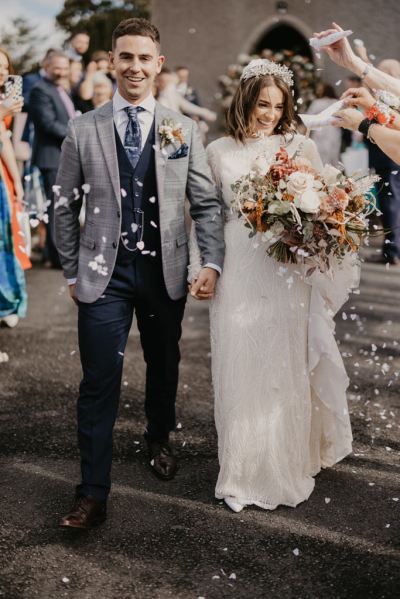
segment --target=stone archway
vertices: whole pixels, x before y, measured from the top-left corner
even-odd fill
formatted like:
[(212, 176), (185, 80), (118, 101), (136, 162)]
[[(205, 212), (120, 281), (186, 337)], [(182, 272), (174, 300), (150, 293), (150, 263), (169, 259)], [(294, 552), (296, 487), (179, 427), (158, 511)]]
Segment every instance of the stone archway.
[(313, 60), (313, 56), (312, 51), (307, 39), (295, 28), (288, 24), (280, 23), (274, 27), (269, 29), (259, 41), (254, 49), (254, 53), (259, 54), (266, 48), (274, 51), (278, 51), (283, 49), (287, 49), (292, 51), (296, 54), (307, 57)]
[[(269, 47), (273, 50), (280, 50), (285, 47), (301, 54), (310, 58), (317, 67), (321, 66), (321, 59), (309, 45), (308, 40), (313, 34), (311, 28), (298, 18), (290, 15), (286, 15), (281, 17), (273, 17), (260, 23), (249, 37), (243, 50), (245, 54), (259, 53), (264, 48)], [(265, 46), (265, 43), (270, 43), (272, 46)], [(288, 42), (292, 47), (287, 46)]]

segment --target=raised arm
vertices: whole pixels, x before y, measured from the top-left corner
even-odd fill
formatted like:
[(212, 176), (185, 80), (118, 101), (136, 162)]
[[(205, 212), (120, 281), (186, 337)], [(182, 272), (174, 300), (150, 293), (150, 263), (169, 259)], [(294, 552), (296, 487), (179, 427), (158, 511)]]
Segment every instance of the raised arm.
[[(367, 63), (354, 53), (347, 38), (344, 38), (322, 49), (326, 52), (333, 62), (351, 71), (363, 79), (364, 82), (371, 88), (384, 89), (400, 97), (400, 80), (387, 74), (373, 66)], [(316, 37), (322, 38), (338, 31), (344, 31), (341, 27), (333, 22), (332, 28), (315, 34)]]

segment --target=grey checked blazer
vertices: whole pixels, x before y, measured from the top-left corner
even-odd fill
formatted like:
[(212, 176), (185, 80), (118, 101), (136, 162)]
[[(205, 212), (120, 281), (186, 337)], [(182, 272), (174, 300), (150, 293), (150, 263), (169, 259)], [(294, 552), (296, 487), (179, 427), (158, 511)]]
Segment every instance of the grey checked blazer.
[[(76, 295), (81, 302), (93, 303), (104, 293), (114, 269), (121, 230), (121, 195), (114, 126), (112, 101), (99, 108), (83, 115), (70, 122), (67, 136), (63, 142), (61, 158), (56, 184), (60, 186), (59, 195), (54, 195), (58, 206), (55, 210), (55, 238), (65, 278), (77, 278)], [(159, 127), (164, 118), (172, 118), (175, 123), (181, 123), (185, 141), (189, 148), (187, 155), (173, 159), (169, 158), (177, 149), (172, 144), (165, 147), (166, 155), (156, 149), (155, 154), (164, 280), (170, 299), (179, 299), (186, 294), (189, 255), (184, 216), (184, 203), (186, 195), (189, 200), (191, 217), (196, 223), (196, 232), (203, 264), (212, 263), (222, 267), (224, 255), (223, 217), (220, 203), (195, 122), (156, 103), (155, 114), (156, 146), (160, 146)], [(84, 228), (80, 233), (79, 217), (82, 201), (82, 186), (85, 182), (91, 186), (86, 198), (86, 218)], [(108, 273), (104, 275), (91, 268), (88, 264), (101, 254), (104, 258)], [(81, 197), (76, 199), (78, 189)]]

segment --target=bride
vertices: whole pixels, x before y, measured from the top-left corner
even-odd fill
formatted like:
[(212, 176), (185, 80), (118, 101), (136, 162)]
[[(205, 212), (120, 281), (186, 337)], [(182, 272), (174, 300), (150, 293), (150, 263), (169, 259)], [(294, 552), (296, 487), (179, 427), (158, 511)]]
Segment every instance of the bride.
[[(258, 236), (250, 238), (242, 220), (230, 208), (233, 197), (231, 186), (240, 176), (249, 172), (257, 162), (273, 157), (284, 146), (291, 157), (296, 152), (320, 171), (322, 164), (313, 141), (295, 132), (293, 126), (295, 115), (291, 89), (293, 75), (287, 68), (265, 60), (254, 60), (245, 68), (227, 116), (227, 135), (211, 143), (207, 149), (208, 160), (225, 209), (225, 263), (210, 310), (212, 358), (212, 377), (215, 396), (215, 411), (220, 469), (215, 495), (236, 512), (251, 504), (267, 509), (275, 509), (278, 505), (295, 506), (309, 497), (315, 485), (313, 477), (324, 467), (332, 466), (351, 452), (352, 436), (346, 401), (347, 376), (334, 338), (333, 316), (345, 299), (352, 284), (353, 268), (337, 268), (331, 277), (317, 273), (310, 280), (302, 277), (299, 266), (282, 264), (267, 255), (264, 243), (259, 243)], [(195, 278), (199, 266), (194, 233), (191, 237), (191, 278)]]

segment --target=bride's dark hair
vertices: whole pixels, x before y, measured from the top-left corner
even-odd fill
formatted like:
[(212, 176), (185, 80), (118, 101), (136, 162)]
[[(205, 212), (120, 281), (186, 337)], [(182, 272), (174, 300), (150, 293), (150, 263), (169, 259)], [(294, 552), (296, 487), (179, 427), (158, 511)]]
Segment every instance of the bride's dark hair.
[(274, 85), (282, 91), (283, 95), (283, 114), (278, 124), (275, 129), (274, 133), (287, 134), (292, 134), (296, 131), (297, 123), (297, 116), (295, 112), (293, 98), (290, 87), (279, 77), (272, 75), (266, 75), (259, 77), (253, 77), (241, 82), (236, 90), (226, 116), (227, 135), (234, 137), (236, 141), (244, 142), (247, 137), (251, 134), (250, 128), (252, 115), (255, 110), (262, 88)]

